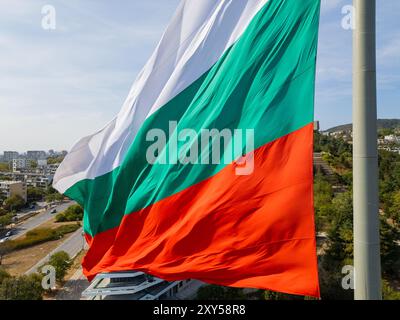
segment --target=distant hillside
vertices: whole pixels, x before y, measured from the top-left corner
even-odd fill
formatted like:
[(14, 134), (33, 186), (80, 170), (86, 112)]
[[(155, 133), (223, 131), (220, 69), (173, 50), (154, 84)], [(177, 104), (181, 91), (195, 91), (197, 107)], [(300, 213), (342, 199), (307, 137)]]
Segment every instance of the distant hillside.
[[(378, 119), (377, 126), (378, 124), (378, 129), (384, 129), (382, 128), (388, 129), (399, 128), (400, 126), (400, 119)], [(352, 124), (344, 124), (346, 125), (342, 125), (331, 128), (324, 131), (329, 132), (348, 131), (352, 130)]]

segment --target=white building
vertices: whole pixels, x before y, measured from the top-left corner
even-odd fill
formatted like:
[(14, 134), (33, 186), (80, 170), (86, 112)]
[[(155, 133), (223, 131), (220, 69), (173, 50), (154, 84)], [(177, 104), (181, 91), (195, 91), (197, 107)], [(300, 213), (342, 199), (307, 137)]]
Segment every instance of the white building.
[(400, 137), (395, 135), (388, 135), (384, 137), (384, 140), (388, 142), (396, 143), (400, 143)]
[(30, 162), (25, 159), (20, 158), (18, 159), (13, 159), (12, 162), (12, 171), (15, 172), (20, 171), (22, 169), (27, 169), (25, 168), (30, 167)]
[(47, 175), (35, 173), (24, 174), (24, 182), (25, 180), (27, 186), (41, 188), (47, 188), (51, 183), (53, 179), (53, 175)]
[(10, 162), (14, 159), (18, 158), (19, 157), (19, 153), (15, 151), (4, 151), (3, 160), (5, 162)]
[(58, 168), (60, 164), (58, 163), (54, 164), (51, 164), (46, 166), (45, 171), (45, 173), (49, 175), (53, 175), (54, 176), (56, 171)]
[(186, 280), (170, 282), (148, 275), (142, 272), (130, 271), (132, 272), (124, 272), (106, 273), (97, 275), (86, 290), (83, 291), (82, 296), (87, 299), (94, 300), (156, 300), (187, 299), (195, 298), (197, 291), (204, 283), (194, 280)]
[(38, 162), (37, 163), (38, 167), (41, 167), (42, 168), (47, 166), (47, 160), (45, 159), (40, 159), (36, 161)]

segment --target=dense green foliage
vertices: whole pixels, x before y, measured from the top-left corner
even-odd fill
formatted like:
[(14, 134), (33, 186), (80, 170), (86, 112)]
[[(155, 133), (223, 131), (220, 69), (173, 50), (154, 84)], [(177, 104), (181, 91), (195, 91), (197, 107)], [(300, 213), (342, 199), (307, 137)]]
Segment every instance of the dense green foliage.
[(43, 243), (49, 241), (60, 239), (66, 234), (76, 231), (81, 226), (78, 224), (73, 224), (71, 225), (64, 225), (59, 227), (55, 229), (47, 228), (37, 228), (27, 232), (24, 237), (13, 240), (8, 241), (4, 243), (0, 244), (0, 249), (3, 249), (5, 252), (7, 247), (8, 251), (14, 250), (18, 250), (26, 248)]
[(14, 215), (11, 213), (7, 213), (3, 215), (0, 215), (0, 230), (11, 223)]
[(56, 272), (56, 279), (61, 282), (64, 278), (67, 272), (71, 266), (72, 262), (68, 254), (64, 251), (60, 251), (52, 255), (49, 260), (49, 264), (51, 265), (55, 268)]
[(18, 195), (13, 195), (5, 200), (3, 206), (5, 210), (10, 211), (17, 211), (21, 209), (25, 206), (25, 202), (23, 198)]
[(29, 203), (43, 200), (44, 197), (46, 192), (42, 188), (32, 187), (28, 187), (27, 190), (27, 199)]
[(56, 215), (56, 221), (58, 222), (77, 221), (81, 221), (83, 218), (83, 209), (80, 205), (76, 204), (77, 205), (73, 205), (68, 208), (63, 212)]
[(45, 196), (45, 198), (46, 202), (50, 202), (61, 201), (64, 199), (64, 195), (57, 193), (52, 193)]
[(0, 172), (6, 172), (10, 171), (10, 168), (9, 164), (4, 162), (0, 162)]
[(64, 158), (64, 156), (57, 156), (53, 157), (48, 157), (47, 160), (47, 164), (58, 164), (62, 162)]
[(3, 273), (3, 278), (1, 275), (2, 273), (0, 269), (0, 300), (42, 300), (42, 296), (44, 292), (41, 283), (42, 277), (38, 274), (33, 274), (28, 276), (12, 277)]
[[(324, 253), (320, 258), (320, 281), (322, 297), (328, 299), (352, 299), (353, 295), (352, 290), (342, 290), (341, 285), (341, 270), (344, 265), (352, 265), (353, 255), (353, 217), (352, 184), (352, 150), (351, 145), (342, 139), (321, 135), (317, 133), (314, 140), (316, 152), (323, 152), (323, 159), (331, 166), (338, 178), (340, 192), (334, 192), (334, 187), (337, 191), (339, 186), (334, 186), (328, 177), (319, 174), (315, 176), (314, 182), (316, 223), (318, 232), (324, 232), (327, 236), (327, 241), (324, 246)], [(400, 237), (399, 225), (400, 201), (400, 154), (379, 149), (379, 164), (381, 213), (380, 219), (381, 255), (382, 270), (384, 278), (388, 280), (383, 288), (383, 294), (388, 296), (395, 297), (397, 292), (391, 291), (389, 283), (392, 280), (400, 280), (400, 249), (399, 245)]]
[[(377, 122), (377, 126), (379, 130), (392, 130), (400, 127), (400, 120), (398, 119), (378, 119)], [(352, 124), (344, 124), (346, 125), (342, 125), (331, 128), (327, 130), (328, 132), (343, 131), (348, 131), (352, 130)]]

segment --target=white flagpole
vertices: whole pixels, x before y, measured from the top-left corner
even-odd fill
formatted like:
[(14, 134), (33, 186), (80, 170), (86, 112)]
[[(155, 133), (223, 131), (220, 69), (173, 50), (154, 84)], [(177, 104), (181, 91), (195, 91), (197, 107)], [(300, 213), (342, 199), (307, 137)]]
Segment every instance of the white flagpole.
[(381, 278), (378, 203), (378, 171), (377, 138), (376, 79), (376, 36), (375, 23), (376, 5), (375, 0), (353, 0), (355, 11), (355, 29), (353, 33), (353, 186), (354, 208), (354, 263), (355, 285), (355, 300), (372, 300), (381, 299)]

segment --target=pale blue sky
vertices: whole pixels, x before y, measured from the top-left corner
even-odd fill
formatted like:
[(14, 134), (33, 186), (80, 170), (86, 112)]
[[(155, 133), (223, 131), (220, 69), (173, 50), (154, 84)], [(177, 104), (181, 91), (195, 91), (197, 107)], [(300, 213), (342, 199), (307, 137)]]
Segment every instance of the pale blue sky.
[[(136, 76), (153, 51), (179, 0), (46, 0), (0, 0), (0, 150), (70, 149), (76, 140), (99, 129), (118, 112)], [(315, 118), (321, 121), (322, 129), (351, 121), (351, 31), (341, 28), (342, 15), (341, 10), (344, 5), (351, 4), (351, 0), (322, 0), (322, 6), (317, 77)], [(378, 110), (380, 118), (400, 118), (400, 23), (399, 18), (400, 0), (378, 0), (377, 24), (378, 30)], [(46, 31), (41, 28), (41, 9), (44, 4), (54, 5), (57, 15), (56, 30)]]

